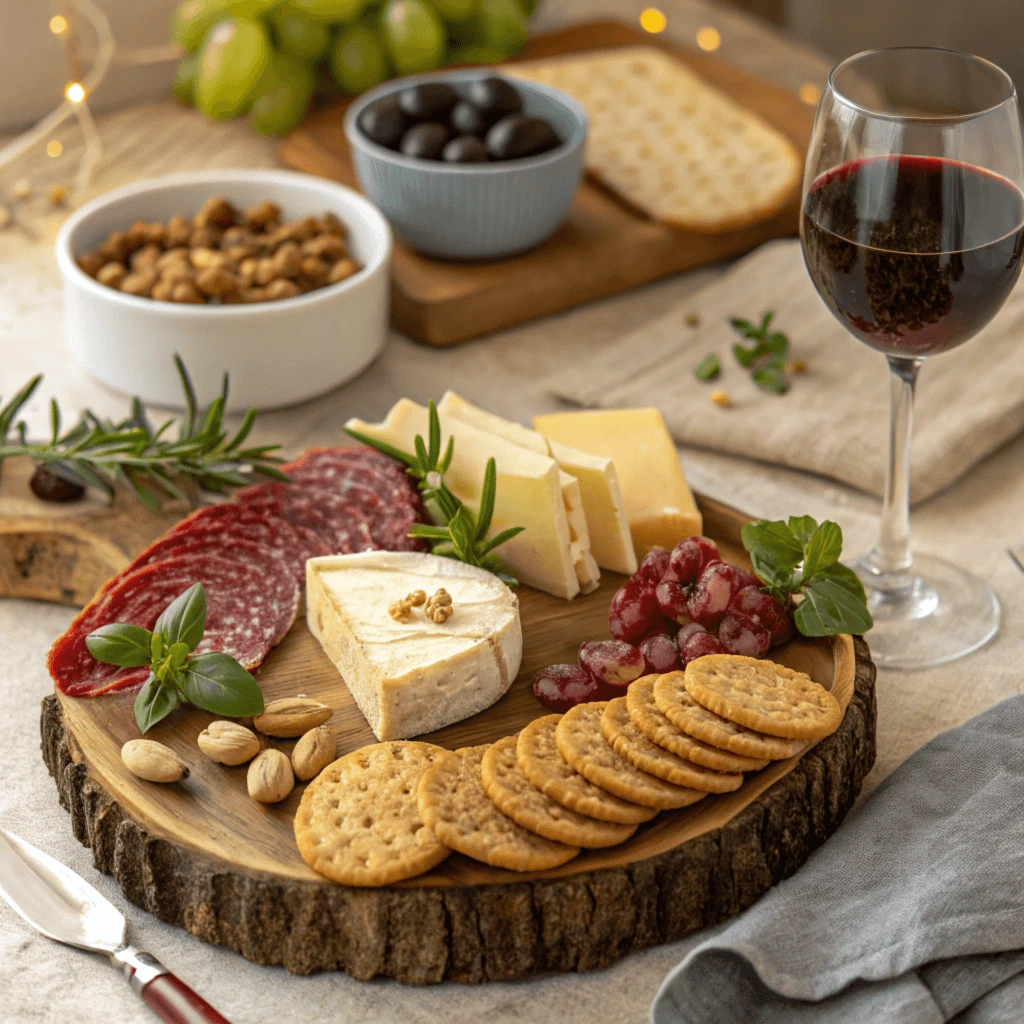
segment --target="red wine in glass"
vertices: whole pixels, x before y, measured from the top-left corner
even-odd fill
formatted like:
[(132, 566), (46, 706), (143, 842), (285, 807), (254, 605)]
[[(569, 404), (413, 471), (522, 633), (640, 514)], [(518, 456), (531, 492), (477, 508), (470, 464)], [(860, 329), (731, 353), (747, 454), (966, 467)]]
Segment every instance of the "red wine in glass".
[(888, 355), (916, 358), (946, 351), (964, 343), (991, 320), (1018, 278), (1024, 242), (1024, 194), (1008, 179), (970, 164), (933, 156), (887, 155), (849, 161), (824, 173), (811, 183), (804, 204), (803, 235), (805, 261), (818, 292), (832, 311), (859, 339)]

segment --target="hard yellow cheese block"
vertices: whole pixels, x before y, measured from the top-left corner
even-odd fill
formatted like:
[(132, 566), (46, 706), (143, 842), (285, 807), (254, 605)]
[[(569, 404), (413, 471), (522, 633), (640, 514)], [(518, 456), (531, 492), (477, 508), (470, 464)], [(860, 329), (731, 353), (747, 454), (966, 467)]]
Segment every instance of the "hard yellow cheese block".
[[(558, 466), (550, 457), (529, 451), (448, 416), (439, 415), (443, 442), (454, 437), (454, 458), (444, 479), (454, 494), (471, 508), (477, 511), (487, 460), (494, 456), (497, 470), (496, 498), (491, 530), (491, 536), (511, 526), (523, 526), (524, 531), (500, 547), (497, 552), (524, 584), (568, 600), (580, 593)], [(414, 451), (415, 435), (429, 436), (428, 408), (402, 398), (390, 411), (382, 424), (371, 424), (353, 418), (345, 426), (409, 452)]]
[(702, 518), (683, 473), (674, 444), (659, 409), (648, 408), (623, 410), (590, 410), (540, 415), (534, 418), (534, 427), (552, 443), (565, 444), (592, 454), (611, 458), (616, 467), (637, 557), (641, 558), (656, 545), (672, 548), (679, 540), (702, 533)]
[[(615, 464), (611, 458), (595, 455), (566, 444), (551, 442), (540, 433), (472, 405), (450, 390), (443, 397), (438, 407), (441, 412), (533, 451), (553, 457), (563, 473), (575, 478), (578, 487), (588, 534), (591, 560), (604, 569), (629, 575), (636, 571), (637, 563)], [(562, 482), (568, 510), (574, 501), (574, 493)], [(570, 527), (574, 526), (573, 516), (569, 511)]]

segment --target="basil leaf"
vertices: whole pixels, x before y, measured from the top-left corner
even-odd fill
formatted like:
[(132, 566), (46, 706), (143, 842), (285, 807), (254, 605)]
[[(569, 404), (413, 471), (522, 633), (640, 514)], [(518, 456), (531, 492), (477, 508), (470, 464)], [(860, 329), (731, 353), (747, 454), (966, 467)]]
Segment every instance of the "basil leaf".
[(759, 352), (757, 346), (748, 348), (739, 343), (733, 345), (733, 353), (736, 359), (743, 367), (747, 368), (751, 367), (758, 356)]
[(155, 631), (161, 634), (169, 646), (176, 643), (184, 643), (190, 651), (194, 650), (202, 639), (205, 630), (206, 618), (206, 604), (205, 591), (201, 583), (196, 583), (173, 601), (160, 615), (155, 625)]
[(762, 335), (766, 333), (769, 326), (774, 316), (774, 311), (768, 311), (763, 314), (760, 328), (760, 332)]
[(805, 551), (802, 578), (805, 582), (809, 581), (820, 572), (833, 566), (839, 559), (842, 549), (842, 532), (838, 524), (827, 520), (817, 528), (805, 545)]
[(759, 552), (752, 552), (750, 556), (753, 569), (758, 578), (778, 596), (782, 593), (788, 593), (795, 589), (795, 571), (791, 568), (777, 565), (770, 559), (765, 557)]
[[(863, 587), (852, 571), (838, 566), (846, 572), (835, 573), (830, 569), (817, 575), (800, 589), (804, 597), (795, 610), (794, 619), (798, 629), (804, 636), (826, 636), (848, 633), (862, 635), (872, 628), (873, 621), (863, 599)], [(856, 583), (856, 587), (851, 583), (850, 576)]]
[(215, 714), (231, 717), (242, 717), (261, 713), (265, 709), (262, 692), (254, 677), (233, 658), (223, 652), (210, 652), (193, 656), (186, 665), (181, 675), (179, 686), (184, 698), (196, 706)]
[(763, 389), (778, 395), (785, 394), (789, 388), (789, 383), (778, 371), (766, 368), (762, 368), (753, 372), (752, 377), (755, 383)]
[(767, 350), (775, 356), (785, 356), (787, 352), (789, 343), (787, 336), (780, 332), (774, 332), (767, 337), (766, 342)]
[(790, 530), (802, 545), (806, 546), (811, 537), (818, 528), (818, 523), (810, 516), (805, 516), (799, 517), (790, 517), (788, 521), (788, 526)]
[(711, 353), (704, 358), (696, 367), (694, 373), (697, 380), (704, 382), (710, 381), (718, 376), (721, 371), (721, 365), (720, 360), (717, 354)]
[(755, 555), (762, 564), (773, 566), (777, 570), (792, 572), (804, 558), (804, 546), (794, 535), (785, 521), (756, 520), (744, 525), (741, 532), (743, 544), (753, 560)]
[(134, 702), (134, 713), (140, 732), (145, 733), (174, 710), (180, 702), (179, 696), (174, 686), (161, 683), (151, 674)]
[(730, 318), (730, 325), (735, 329), (741, 332), (756, 330), (751, 323), (745, 319), (733, 317), (735, 318)]
[(862, 582), (855, 572), (847, 566), (840, 563), (836, 563), (820, 574), (833, 579), (845, 586), (851, 593), (855, 594), (860, 601), (866, 605), (866, 593)]
[(86, 636), (86, 645), (90, 653), (100, 662), (121, 667), (138, 667), (151, 665), (151, 632), (137, 625), (117, 623), (103, 626)]

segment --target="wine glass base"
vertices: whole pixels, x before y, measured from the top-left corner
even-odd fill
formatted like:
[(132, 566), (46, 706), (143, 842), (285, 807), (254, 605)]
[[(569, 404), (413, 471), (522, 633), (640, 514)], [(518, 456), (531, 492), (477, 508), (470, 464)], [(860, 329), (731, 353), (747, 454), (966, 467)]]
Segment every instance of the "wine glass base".
[(1000, 624), (1001, 608), (997, 596), (984, 580), (942, 559), (927, 555), (916, 555), (909, 574), (881, 574), (866, 557), (850, 565), (865, 585), (868, 607), (875, 624), (866, 637), (875, 663), (881, 667), (905, 670), (921, 669), (954, 661), (980, 648), (995, 636)]

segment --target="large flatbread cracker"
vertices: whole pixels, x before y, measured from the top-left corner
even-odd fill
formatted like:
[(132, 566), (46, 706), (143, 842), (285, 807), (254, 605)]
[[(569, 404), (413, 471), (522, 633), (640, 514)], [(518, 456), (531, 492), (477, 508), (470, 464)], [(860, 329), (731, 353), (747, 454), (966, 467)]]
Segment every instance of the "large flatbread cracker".
[(634, 207), (665, 223), (695, 232), (716, 233), (742, 228), (777, 214), (792, 196), (802, 176), (802, 158), (784, 136), (752, 112), (738, 105), (677, 61), (653, 47), (636, 46), (507, 65), (508, 75), (549, 85), (570, 94), (584, 107), (589, 119), (587, 171)]

